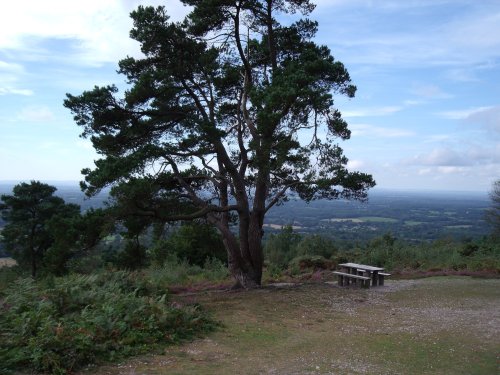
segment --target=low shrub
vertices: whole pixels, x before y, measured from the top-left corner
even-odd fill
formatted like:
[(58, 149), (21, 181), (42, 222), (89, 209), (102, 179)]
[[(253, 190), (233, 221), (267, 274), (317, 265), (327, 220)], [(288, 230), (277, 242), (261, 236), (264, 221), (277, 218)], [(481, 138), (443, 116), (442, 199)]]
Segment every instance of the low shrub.
[(487, 271), (500, 273), (500, 244), (488, 237), (479, 240), (462, 242), (449, 238), (442, 238), (430, 243), (410, 244), (398, 241), (384, 241), (385, 236), (380, 239), (373, 240), (368, 244), (367, 248), (357, 253), (351, 253), (349, 260), (372, 265), (382, 266), (389, 270), (398, 269), (409, 269), (423, 271), (452, 270)]
[(29, 275), (20, 267), (16, 265), (12, 266), (6, 266), (0, 267), (0, 299), (10, 287), (13, 282), (20, 277), (26, 277)]
[(86, 275), (73, 275), (36, 282), (29, 278), (20, 279), (11, 285), (0, 305), (0, 374), (19, 369), (56, 374), (65, 374), (83, 366), (96, 362), (112, 360), (157, 349), (166, 344), (176, 343), (215, 329), (218, 325), (197, 305), (181, 307), (170, 303), (167, 293), (158, 283), (141, 273), (120, 271)]
[(335, 263), (331, 260), (327, 259), (322, 256), (316, 255), (304, 255), (294, 258), (289, 264), (289, 269), (293, 270), (297, 269), (301, 272), (308, 270), (320, 270), (335, 269)]
[(175, 255), (170, 254), (166, 259), (162, 266), (153, 266), (146, 270), (149, 277), (164, 288), (177, 285), (189, 285), (201, 281), (220, 282), (229, 278), (229, 272), (226, 265), (220, 260), (216, 258), (207, 258), (204, 263), (203, 267), (191, 264), (185, 259), (180, 259)]

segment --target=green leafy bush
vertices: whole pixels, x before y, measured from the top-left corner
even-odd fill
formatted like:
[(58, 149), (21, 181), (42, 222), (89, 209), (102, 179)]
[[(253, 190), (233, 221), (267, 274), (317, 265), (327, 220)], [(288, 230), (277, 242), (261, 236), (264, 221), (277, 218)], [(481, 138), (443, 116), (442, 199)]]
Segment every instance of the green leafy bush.
[(87, 275), (73, 275), (36, 282), (31, 279), (20, 279), (11, 285), (0, 305), (0, 373), (21, 369), (56, 374), (64, 374), (88, 364), (103, 360), (111, 360), (156, 349), (163, 345), (181, 341), (215, 329), (217, 325), (197, 305), (181, 307), (170, 303), (168, 296), (160, 285), (142, 274), (121, 271)]

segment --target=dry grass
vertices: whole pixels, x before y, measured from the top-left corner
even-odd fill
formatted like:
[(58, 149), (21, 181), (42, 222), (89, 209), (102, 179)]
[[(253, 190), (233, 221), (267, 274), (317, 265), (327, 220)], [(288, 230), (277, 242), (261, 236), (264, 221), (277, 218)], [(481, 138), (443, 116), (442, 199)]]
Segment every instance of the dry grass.
[(197, 301), (208, 307), (226, 327), (204, 339), (176, 347), (168, 348), (163, 355), (136, 358), (122, 364), (97, 368), (85, 372), (95, 374), (348, 374), (495, 374), (499, 370), (500, 338), (500, 279), (476, 279), (465, 277), (437, 277), (428, 279), (388, 281), (386, 286), (367, 290), (338, 288), (335, 284), (314, 283), (295, 286), (267, 287), (259, 290), (243, 292), (209, 292), (179, 297), (179, 303)]

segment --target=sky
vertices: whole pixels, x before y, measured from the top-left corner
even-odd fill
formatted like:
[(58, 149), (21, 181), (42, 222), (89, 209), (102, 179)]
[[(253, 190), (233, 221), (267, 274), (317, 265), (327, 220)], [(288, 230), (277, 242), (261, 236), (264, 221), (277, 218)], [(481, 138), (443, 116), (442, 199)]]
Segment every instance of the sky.
[[(334, 57), (345, 65), (358, 90), (354, 99), (335, 97), (335, 104), (349, 124), (352, 132), (351, 139), (340, 144), (349, 160), (349, 168), (373, 174), (379, 188), (421, 190), (490, 191), (493, 181), (500, 179), (500, 0), (316, 0), (317, 7), (310, 17), (320, 22), (316, 41), (329, 47)], [(173, 20), (180, 20), (189, 10), (176, 0), (44, 0), (4, 0), (0, 17), (0, 180), (80, 181), (80, 169), (93, 166), (93, 161), (99, 158), (88, 141), (79, 137), (80, 130), (63, 104), (66, 92), (77, 95), (98, 85), (116, 84), (119, 88), (126, 89), (125, 78), (116, 73), (118, 61), (128, 55), (139, 56), (139, 45), (128, 37), (132, 24), (128, 14), (139, 5), (165, 5)]]

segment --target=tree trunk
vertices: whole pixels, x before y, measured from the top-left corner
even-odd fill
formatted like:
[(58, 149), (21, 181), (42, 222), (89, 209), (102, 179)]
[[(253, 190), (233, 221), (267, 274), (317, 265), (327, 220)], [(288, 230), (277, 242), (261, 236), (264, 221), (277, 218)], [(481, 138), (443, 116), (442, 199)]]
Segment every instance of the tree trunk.
[(258, 282), (260, 286), (261, 283), (262, 275), (264, 259), (262, 244), (263, 231), (259, 221), (254, 219), (255, 220), (251, 220), (248, 237), (249, 243), (249, 251), (251, 258), (251, 262), (255, 271), (255, 277)]
[(34, 279), (36, 276), (36, 253), (34, 249), (32, 247), (31, 252), (31, 275)]
[[(251, 289), (260, 287), (261, 283), (263, 261), (255, 262), (256, 259), (263, 259), (263, 254), (260, 239), (258, 240), (259, 246), (249, 246), (249, 244), (242, 244), (232, 239), (226, 238), (223, 234), (223, 241), (228, 254), (228, 268), (233, 278), (235, 279), (237, 288)], [(256, 243), (257, 241), (253, 239), (252, 243)], [(252, 233), (249, 233), (249, 237), (251, 237)]]
[(36, 278), (37, 268), (36, 252), (34, 242), (36, 226), (32, 224), (31, 231), (29, 241), (30, 250), (31, 264), (31, 273), (33, 278)]

